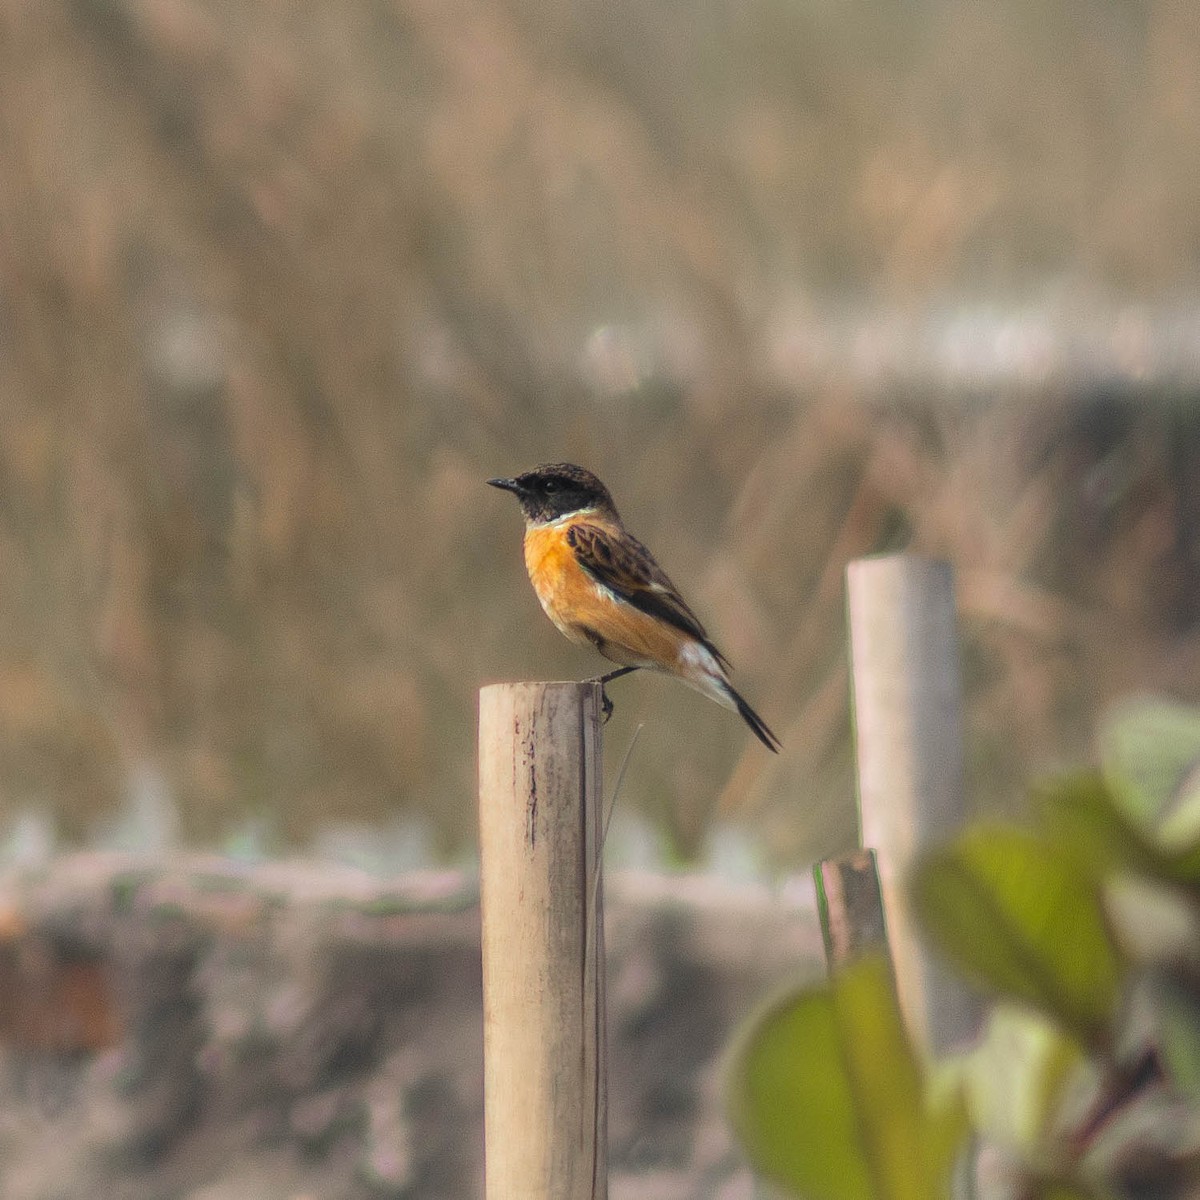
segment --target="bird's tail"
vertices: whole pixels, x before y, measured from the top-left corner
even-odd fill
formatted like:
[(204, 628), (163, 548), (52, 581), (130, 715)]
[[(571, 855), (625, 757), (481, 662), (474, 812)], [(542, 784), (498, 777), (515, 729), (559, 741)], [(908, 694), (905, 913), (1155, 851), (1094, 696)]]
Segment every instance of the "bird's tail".
[(740, 715), (754, 734), (767, 749), (775, 753), (779, 752), (781, 744), (776, 736), (761, 718), (737, 691), (726, 681), (722, 681), (724, 690)]

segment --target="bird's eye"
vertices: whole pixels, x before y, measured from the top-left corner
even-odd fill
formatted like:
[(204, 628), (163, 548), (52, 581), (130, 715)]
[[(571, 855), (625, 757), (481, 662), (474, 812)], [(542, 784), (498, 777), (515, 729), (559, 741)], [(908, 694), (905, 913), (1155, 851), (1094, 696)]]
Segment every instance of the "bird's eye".
[(557, 481), (553, 479), (545, 480), (544, 487), (544, 491), (548, 493), (552, 493), (557, 491), (559, 486)]

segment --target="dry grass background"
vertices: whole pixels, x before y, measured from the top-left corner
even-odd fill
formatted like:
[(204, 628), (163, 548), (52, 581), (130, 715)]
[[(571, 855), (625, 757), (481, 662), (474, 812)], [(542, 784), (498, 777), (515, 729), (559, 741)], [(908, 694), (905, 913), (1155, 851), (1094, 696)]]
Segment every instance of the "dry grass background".
[[(539, 615), (519, 563), (517, 512), (481, 480), (553, 458), (581, 460), (608, 479), (628, 520), (692, 597), (787, 750), (772, 762), (729, 715), (669, 683), (636, 678), (616, 686), (613, 752), (646, 720), (624, 800), (651, 813), (680, 853), (695, 853), (717, 812), (753, 824), (777, 859), (796, 860), (843, 846), (852, 828), (841, 574), (849, 557), (900, 545), (951, 558), (960, 572), (973, 793), (978, 804), (1007, 804), (1027, 774), (1083, 750), (1098, 705), (1131, 688), (1159, 685), (1196, 698), (1200, 569), (1196, 490), (1197, 377), (1147, 356), (1158, 314), (1176, 313), (1168, 343), (1194, 347), (1200, 205), (1200, 9), (1191, 0), (866, 3), (459, 0), (3, 0), (0, 9), (0, 787), (5, 813), (47, 807), (71, 836), (89, 836), (140, 776), (162, 777), (191, 838), (217, 837), (253, 813), (296, 841), (324, 822), (426, 817), (446, 851), (471, 841), (474, 689), (490, 679), (584, 675), (595, 668)], [(1104, 369), (1052, 369), (1070, 356), (1036, 337), (1032, 378), (1003, 370), (964, 389), (905, 359), (908, 328), (965, 304), (1012, 305), (1047, 296), (1064, 329), (1098, 311)]]

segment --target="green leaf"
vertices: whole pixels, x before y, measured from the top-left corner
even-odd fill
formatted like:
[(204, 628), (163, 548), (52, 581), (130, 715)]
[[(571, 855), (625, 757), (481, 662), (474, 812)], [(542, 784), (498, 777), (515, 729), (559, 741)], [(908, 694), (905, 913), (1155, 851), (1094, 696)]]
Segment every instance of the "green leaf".
[(1180, 850), (1200, 843), (1200, 789), (1197, 785), (1196, 768), (1200, 761), (1200, 710), (1162, 698), (1140, 696), (1112, 710), (1105, 718), (1099, 737), (1103, 768), (1132, 817), (1166, 849)]
[(1118, 799), (1108, 779), (1099, 771), (1085, 771), (1054, 778), (1034, 789), (1034, 800), (1040, 823), (1048, 838), (1076, 859), (1098, 878), (1118, 866), (1129, 866), (1145, 872), (1162, 875), (1166, 870), (1164, 857), (1128, 814), (1128, 808)]
[(1200, 841), (1192, 846), (1182, 848), (1165, 856), (1164, 862), (1163, 877), (1196, 887), (1200, 884)]
[[(1200, 838), (1192, 842), (1180, 841), (1172, 831), (1182, 828), (1176, 811), (1171, 812), (1167, 828), (1150, 820), (1141, 806), (1131, 802), (1111, 775), (1094, 772), (1082, 772), (1051, 780), (1034, 791), (1039, 820), (1048, 837), (1096, 877), (1122, 865), (1167, 882), (1187, 884), (1194, 887), (1200, 883)], [(1200, 807), (1200, 785), (1186, 784), (1195, 788), (1195, 797), (1185, 802)]]
[(1175, 968), (1187, 966), (1193, 969), (1200, 965), (1200, 909), (1187, 890), (1148, 876), (1119, 872), (1108, 878), (1102, 885), (1103, 902), (1112, 934), (1130, 963), (1140, 967), (1152, 964), (1167, 964)]
[(993, 1006), (979, 1042), (959, 1059), (958, 1066), (973, 1127), (987, 1139), (1018, 1153), (1027, 1162), (1043, 1159), (1065, 1097), (1092, 1077), (1093, 1071), (1079, 1043), (1063, 1034), (1060, 1028), (1046, 1018), (1027, 1009), (1002, 1003)]
[(904, 1031), (887, 960), (877, 955), (843, 969), (826, 985), (792, 992), (774, 1003), (748, 1025), (733, 1052), (727, 1083), (727, 1099), (732, 1123), (758, 1172), (809, 1200), (933, 1200), (947, 1195), (955, 1157), (966, 1129), (959, 1097), (937, 1110), (929, 1104), (918, 1062)]
[(913, 902), (922, 922), (946, 955), (971, 977), (1002, 995), (1024, 1002), (1064, 1023), (1068, 1029), (1089, 1044), (1105, 1040), (1122, 978), (1122, 965), (1107, 930), (1098, 890), (1071, 855), (1023, 831), (1007, 827), (979, 826), (967, 831), (949, 846), (933, 851), (918, 864), (912, 882)]

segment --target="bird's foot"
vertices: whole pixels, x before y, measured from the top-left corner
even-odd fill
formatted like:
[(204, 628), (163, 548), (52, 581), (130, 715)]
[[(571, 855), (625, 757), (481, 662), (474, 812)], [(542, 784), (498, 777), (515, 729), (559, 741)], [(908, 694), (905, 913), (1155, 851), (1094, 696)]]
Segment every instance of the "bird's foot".
[(603, 724), (607, 724), (614, 710), (613, 704), (607, 693), (606, 688), (607, 683), (639, 669), (635, 666), (624, 666), (587, 681), (601, 684), (601, 708)]

